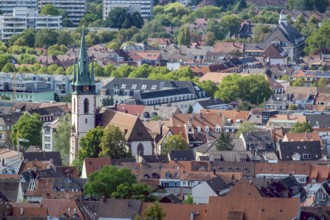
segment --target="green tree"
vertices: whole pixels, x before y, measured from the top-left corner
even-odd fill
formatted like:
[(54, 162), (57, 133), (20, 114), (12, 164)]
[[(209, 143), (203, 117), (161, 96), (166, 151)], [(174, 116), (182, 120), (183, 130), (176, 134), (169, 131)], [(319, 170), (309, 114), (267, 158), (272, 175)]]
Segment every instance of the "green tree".
[(304, 78), (302, 77), (297, 77), (292, 84), (292, 86), (303, 86), (305, 82)]
[(101, 151), (101, 145), (100, 147), (101, 141), (101, 140), (104, 134), (104, 130), (103, 128), (98, 126), (98, 127), (92, 129), (87, 132), (85, 136), (81, 138), (80, 145), (81, 149), (79, 150), (78, 159), (82, 161), (86, 158), (97, 158), (99, 155)]
[(59, 9), (54, 6), (54, 5), (51, 4), (47, 4), (45, 5), (41, 8), (40, 15), (51, 15), (56, 16), (60, 15), (60, 13)]
[(229, 36), (231, 36), (238, 33), (240, 29), (241, 25), (241, 18), (234, 14), (230, 14), (232, 15), (227, 15), (223, 16), (220, 22), (220, 24), (226, 34), (229, 33)]
[(3, 68), (0, 70), (3, 72), (16, 72), (17, 70), (14, 65), (15, 64), (10, 63), (6, 63), (8, 64), (5, 64)]
[(288, 7), (289, 9), (306, 10), (317, 10), (322, 13), (325, 12), (329, 3), (329, 1), (327, 0), (288, 0)]
[(141, 183), (134, 183), (129, 185), (127, 184), (121, 184), (117, 186), (116, 191), (111, 194), (111, 197), (115, 198), (130, 199), (135, 199), (140, 200), (144, 202), (148, 201), (150, 197), (150, 194), (152, 190), (148, 185)]
[(256, 107), (250, 103), (246, 101), (243, 102), (239, 103), (237, 107), (237, 110), (242, 111), (249, 111), (254, 107)]
[(110, 106), (114, 105), (114, 103), (113, 96), (109, 97), (107, 97), (103, 99), (102, 100), (102, 106)]
[(218, 89), (215, 94), (215, 97), (228, 102), (235, 100), (240, 100), (249, 102), (252, 104), (259, 104), (263, 102), (263, 100), (268, 100), (268, 99), (272, 93), (269, 83), (263, 75), (257, 75), (241, 76), (237, 74), (234, 74), (229, 76), (224, 77), (221, 83), (219, 84)]
[(101, 151), (99, 155), (105, 157), (110, 157), (113, 159), (124, 158), (128, 156), (128, 150), (126, 145), (126, 141), (124, 135), (120, 130), (119, 128), (111, 124), (110, 124), (104, 129), (104, 133), (101, 139), (100, 148), (101, 146)]
[(194, 204), (194, 203), (192, 195), (188, 195), (187, 198), (182, 202), (185, 204)]
[(146, 209), (145, 210), (143, 214), (144, 214), (146, 220), (164, 220), (166, 216), (166, 214), (161, 207), (158, 201), (155, 202), (155, 203), (151, 205)]
[(190, 45), (191, 43), (191, 36), (190, 29), (188, 25), (185, 25), (180, 28), (177, 36), (177, 40), (179, 45)]
[(255, 126), (256, 125), (248, 121), (246, 121), (242, 123), (239, 128), (236, 134), (237, 138), (238, 137), (242, 134), (240, 133), (246, 132), (250, 132), (257, 131), (257, 127)]
[(167, 155), (169, 151), (174, 150), (188, 149), (188, 146), (185, 140), (182, 135), (170, 135), (172, 136), (168, 136), (165, 141), (162, 145), (162, 153), (163, 155)]
[(316, 86), (319, 87), (325, 87), (329, 84), (329, 80), (326, 78), (320, 78), (317, 82)]
[(208, 96), (213, 97), (215, 92), (216, 92), (217, 88), (218, 89), (216, 84), (212, 81), (211, 80), (207, 80), (205, 81), (201, 81), (203, 82), (198, 83), (198, 87), (199, 87), (204, 90), (207, 94)]
[(47, 47), (47, 48), (52, 45), (56, 44), (57, 40), (58, 34), (55, 30), (49, 29), (41, 29), (43, 30), (39, 30), (36, 34), (35, 43), (35, 47), (40, 47), (44, 48)]
[(23, 113), (25, 114), (21, 115), (16, 124), (12, 127), (11, 136), (12, 143), (15, 145), (17, 144), (19, 139), (25, 139), (29, 141), (30, 142), (20, 142), (20, 145), (24, 147), (25, 150), (29, 145), (36, 146), (41, 146), (42, 143), (41, 130), (43, 124), (41, 120), (40, 119), (40, 115), (38, 114), (33, 114), (31, 115), (27, 113)]
[(11, 63), (12, 59), (12, 56), (9, 54), (0, 54), (0, 69), (2, 69), (6, 64)]
[[(330, 40), (328, 37), (330, 34), (330, 20), (326, 19), (322, 21), (322, 23), (320, 28), (313, 32), (311, 34), (306, 40), (307, 47), (305, 47), (305, 52), (308, 54), (310, 54), (314, 52), (323, 48), (326, 48), (330, 47)], [(310, 22), (309, 25), (312, 25)]]
[(290, 132), (293, 133), (297, 133), (312, 132), (313, 130), (312, 126), (307, 122), (297, 122), (297, 124), (296, 122), (292, 128), (291, 128)]
[(235, 12), (236, 11), (240, 11), (246, 8), (247, 8), (247, 4), (245, 0), (237, 0), (239, 1), (235, 1), (237, 2), (234, 7)]
[(215, 144), (217, 150), (220, 151), (228, 151), (233, 149), (232, 140), (232, 139), (229, 134), (229, 133), (222, 132), (217, 140)]
[(71, 132), (71, 116), (70, 114), (66, 114), (66, 115), (61, 117), (58, 122), (55, 133), (53, 133), (54, 147), (55, 150), (60, 152), (62, 157), (63, 164), (69, 165), (68, 157), (69, 151)]
[(288, 110), (297, 110), (298, 109), (296, 105), (290, 104), (288, 108)]
[(253, 28), (253, 32), (252, 37), (253, 42), (257, 43), (258, 42), (262, 42), (265, 38), (268, 33), (270, 33), (271, 30), (270, 27), (263, 24), (258, 24)]
[(97, 196), (99, 197), (103, 196), (107, 198), (110, 198), (112, 193), (116, 192), (117, 188), (120, 184), (124, 184), (131, 185), (134, 183), (136, 183), (136, 179), (129, 169), (125, 168), (121, 169), (119, 169), (114, 166), (105, 166), (99, 170), (95, 172), (94, 172), (88, 176), (88, 181), (84, 186), (84, 193)]

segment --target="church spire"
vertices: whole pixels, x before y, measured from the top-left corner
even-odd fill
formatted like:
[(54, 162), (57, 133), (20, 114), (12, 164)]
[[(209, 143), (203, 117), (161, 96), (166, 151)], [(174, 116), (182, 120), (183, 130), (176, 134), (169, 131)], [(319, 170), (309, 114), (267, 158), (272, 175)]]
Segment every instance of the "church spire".
[(80, 51), (79, 53), (79, 57), (77, 65), (78, 65), (78, 70), (76, 75), (76, 70), (74, 67), (73, 74), (73, 84), (76, 86), (90, 86), (95, 85), (94, 74), (94, 72), (93, 67), (91, 71), (89, 69), (89, 60), (86, 43), (85, 41), (84, 28), (82, 31)]

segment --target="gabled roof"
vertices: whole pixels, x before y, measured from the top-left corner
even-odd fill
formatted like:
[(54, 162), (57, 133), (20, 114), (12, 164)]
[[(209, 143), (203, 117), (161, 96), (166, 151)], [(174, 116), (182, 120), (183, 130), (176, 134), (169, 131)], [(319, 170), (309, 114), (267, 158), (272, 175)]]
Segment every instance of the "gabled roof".
[(312, 133), (306, 132), (308, 133), (287, 133), (284, 138), (287, 139), (288, 142), (297, 141), (321, 141), (321, 139), (318, 133)]
[[(301, 155), (300, 156), (300, 160), (318, 160), (322, 157), (321, 146), (320, 141), (293, 141), (291, 142), (280, 142), (280, 146), (279, 149), (281, 160), (293, 160), (293, 156), (297, 154)], [(311, 157), (307, 158), (304, 158), (305, 153), (306, 154), (307, 154)]]
[(220, 52), (224, 54), (228, 53), (229, 55), (232, 52), (237, 50), (242, 53), (244, 52), (244, 43), (240, 42), (217, 42), (214, 47), (214, 51), (216, 52)]
[(229, 187), (228, 186), (224, 180), (219, 176), (215, 177), (206, 181), (206, 182), (215, 193), (219, 194), (220, 191), (225, 189)]
[(282, 47), (278, 44), (270, 44), (264, 52), (264, 57), (266, 58), (277, 59), (281, 59), (287, 57), (287, 54)]
[(293, 219), (297, 217), (299, 213), (299, 204), (298, 199), (294, 198), (286, 199), (288, 198), (268, 198), (260, 197), (262, 198), (244, 197), (233, 197), (225, 196), (223, 197), (210, 197), (209, 200), (207, 215), (208, 215), (208, 219), (229, 219), (228, 216), (232, 216), (233, 212), (239, 212), (243, 214), (244, 218), (245, 219)]
[(139, 213), (141, 202), (140, 200), (126, 199), (117, 199), (109, 198), (111, 199), (106, 199), (99, 201), (86, 201), (76, 202), (79, 204), (78, 206), (83, 215), (90, 215), (94, 216), (89, 218), (91, 219), (107, 218), (122, 219), (128, 219), (126, 218), (132, 219)]
[(291, 24), (282, 22), (279, 24), (278, 24), (274, 31), (269, 34), (264, 41), (265, 42), (270, 42), (274, 41), (287, 42), (294, 46), (301, 44), (304, 40), (304, 38)]
[(97, 123), (103, 127), (105, 127), (109, 124), (111, 124), (117, 127), (124, 133), (126, 141), (130, 142), (133, 141), (152, 141), (153, 139), (146, 128), (143, 124), (141, 120), (137, 116), (120, 112), (111, 110), (112, 109), (102, 109), (100, 112), (101, 117), (99, 122)]
[(56, 166), (60, 166), (62, 165), (62, 161), (61, 157), (60, 152), (56, 152), (55, 151), (51, 152), (23, 152), (23, 159), (26, 161), (34, 161), (34, 160), (50, 162), (48, 161), (52, 160), (54, 165)]
[(261, 198), (262, 196), (262, 195), (252, 180), (242, 179), (240, 181), (236, 182), (234, 186), (231, 190), (231, 191), (226, 194), (226, 197), (241, 198)]

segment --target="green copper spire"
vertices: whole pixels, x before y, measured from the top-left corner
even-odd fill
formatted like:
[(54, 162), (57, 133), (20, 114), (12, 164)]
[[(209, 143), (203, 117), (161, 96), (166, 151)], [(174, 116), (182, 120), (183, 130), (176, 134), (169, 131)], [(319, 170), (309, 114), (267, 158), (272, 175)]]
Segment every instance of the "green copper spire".
[(82, 31), (80, 51), (79, 53), (78, 66), (78, 72), (76, 75), (76, 68), (73, 68), (73, 80), (72, 84), (76, 86), (90, 86), (95, 85), (94, 74), (94, 72), (93, 67), (91, 71), (89, 69), (89, 63), (87, 50), (86, 41), (85, 43), (84, 28)]

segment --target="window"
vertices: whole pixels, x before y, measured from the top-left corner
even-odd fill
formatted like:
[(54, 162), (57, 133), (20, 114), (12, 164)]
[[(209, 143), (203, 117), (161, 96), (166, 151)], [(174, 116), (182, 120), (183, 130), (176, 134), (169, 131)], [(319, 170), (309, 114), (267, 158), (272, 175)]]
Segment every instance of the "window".
[(303, 155), (303, 159), (311, 159), (311, 154), (303, 154), (302, 157)]
[(143, 84), (145, 85), (142, 85), (141, 89), (146, 89), (147, 85)]
[(3, 140), (3, 133), (0, 133), (0, 140)]
[(74, 97), (73, 102), (73, 109), (74, 107), (73, 112), (74, 113), (76, 113), (76, 102)]
[(85, 98), (84, 101), (84, 114), (88, 114), (89, 110), (89, 102), (87, 98)]
[(121, 90), (122, 89), (126, 89), (126, 85), (128, 84), (122, 84)]
[(155, 90), (157, 87), (157, 85), (152, 85), (151, 90)]
[(88, 123), (88, 119), (86, 117), (85, 121), (86, 125)]
[(132, 87), (132, 89), (136, 89), (137, 85), (138, 84), (133, 84)]
[(205, 128), (205, 132), (209, 132), (209, 127), (207, 125)]

